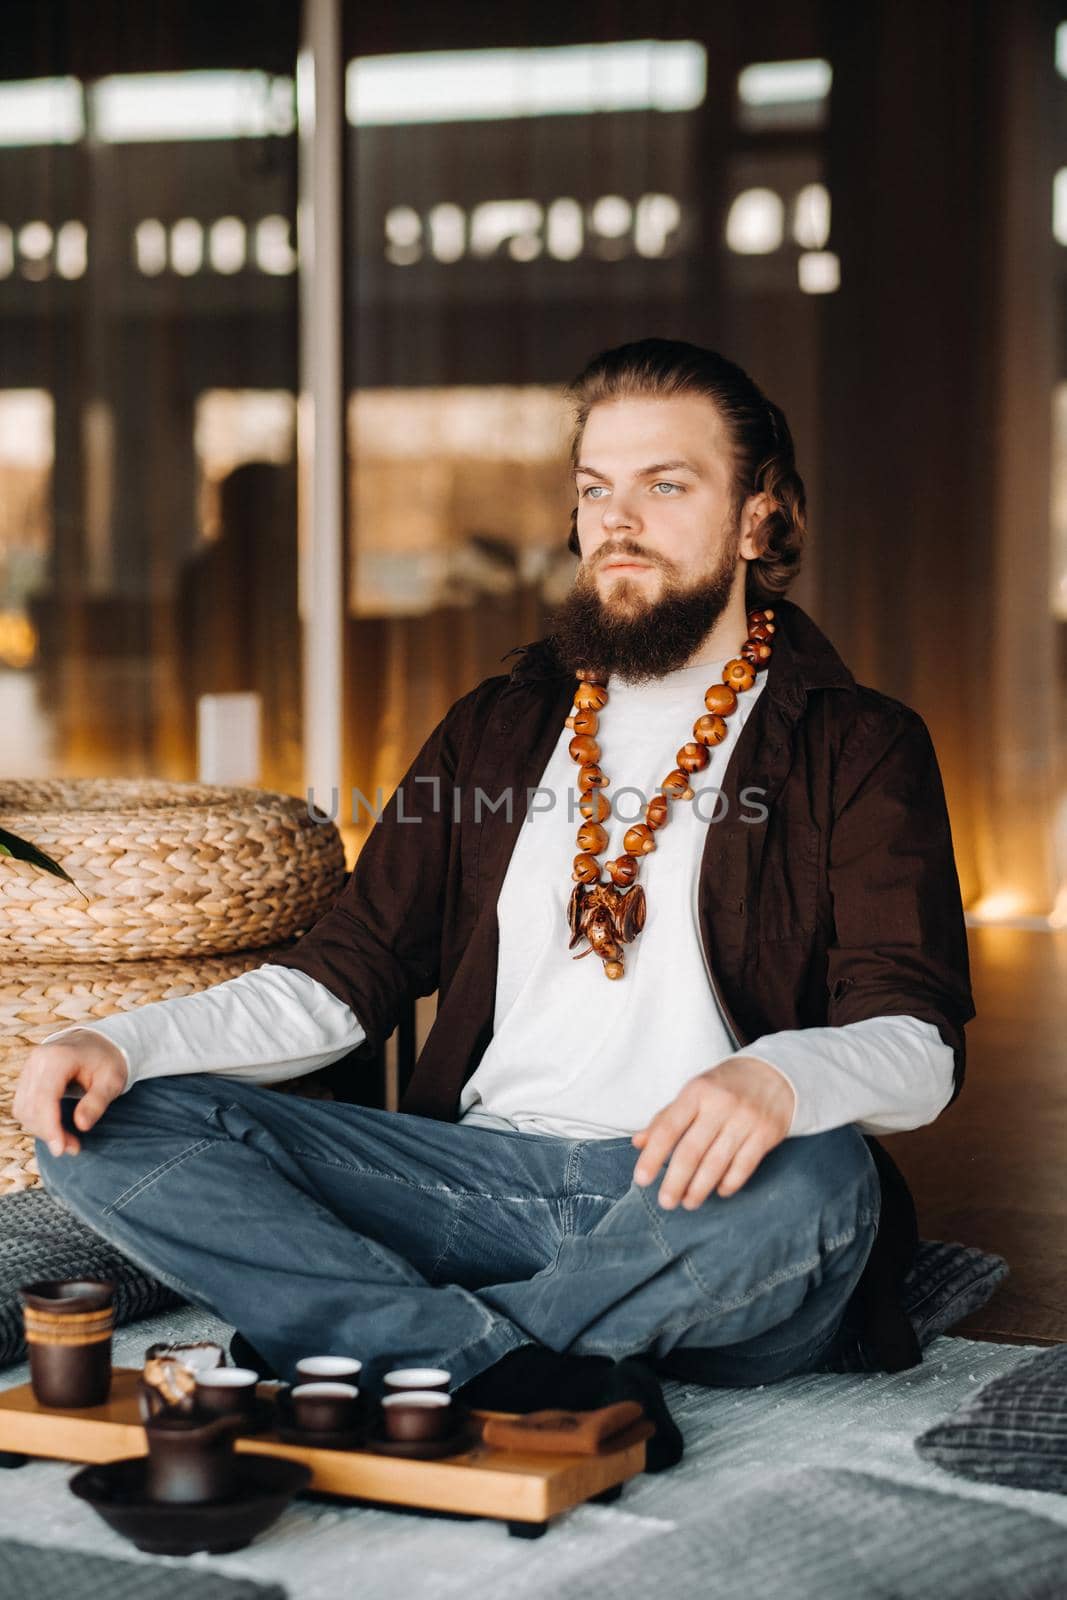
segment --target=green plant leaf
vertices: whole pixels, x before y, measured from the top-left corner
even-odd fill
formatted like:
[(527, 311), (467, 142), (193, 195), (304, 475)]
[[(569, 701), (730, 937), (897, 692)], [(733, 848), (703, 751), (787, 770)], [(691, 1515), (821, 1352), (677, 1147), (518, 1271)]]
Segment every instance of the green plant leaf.
[(62, 866), (46, 853), (28, 841), (13, 833), (0, 827), (0, 852), (16, 859), (23, 860), (55, 875), (70, 883), (84, 898), (89, 899)]

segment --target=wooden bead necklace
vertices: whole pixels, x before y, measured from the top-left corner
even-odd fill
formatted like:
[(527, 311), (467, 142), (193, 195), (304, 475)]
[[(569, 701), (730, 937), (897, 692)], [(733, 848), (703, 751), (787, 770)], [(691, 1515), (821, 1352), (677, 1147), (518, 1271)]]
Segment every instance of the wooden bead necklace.
[(669, 801), (693, 799), (688, 776), (706, 767), (710, 759), (709, 747), (719, 744), (727, 734), (726, 719), (736, 710), (739, 693), (752, 689), (757, 674), (770, 662), (775, 624), (772, 609), (758, 609), (748, 612), (748, 635), (738, 654), (724, 665), (721, 682), (711, 685), (704, 694), (707, 711), (693, 725), (694, 740), (684, 744), (677, 753), (677, 764), (659, 786), (660, 792), (645, 805), (644, 820), (630, 827), (624, 835), (624, 853), (605, 863), (609, 881), (602, 879), (598, 856), (608, 847), (608, 833), (603, 825), (611, 810), (605, 791), (609, 781), (599, 765), (598, 716), (609, 702), (605, 676), (595, 671), (579, 671), (572, 711), (565, 724), (573, 733), (568, 752), (578, 766), (579, 809), (584, 819), (577, 832), (578, 851), (573, 864), (574, 887), (569, 906), (570, 949), (585, 938), (589, 945), (575, 960), (595, 951), (602, 959), (607, 978), (620, 979), (624, 972), (623, 945), (634, 940), (645, 924), (646, 904), (644, 888), (636, 882), (640, 857), (656, 849), (655, 833), (669, 821)]

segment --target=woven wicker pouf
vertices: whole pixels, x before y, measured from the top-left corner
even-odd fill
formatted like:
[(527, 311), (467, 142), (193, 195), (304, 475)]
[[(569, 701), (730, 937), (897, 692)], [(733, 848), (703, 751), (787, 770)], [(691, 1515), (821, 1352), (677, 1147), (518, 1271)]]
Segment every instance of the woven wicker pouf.
[(204, 956), (273, 945), (310, 926), (336, 899), (346, 872), (340, 832), (332, 822), (313, 820), (300, 797), (255, 789), (153, 780), (93, 779), (0, 780), (0, 826), (32, 842), (63, 865), (77, 887), (29, 863), (6, 858), (0, 861), (0, 957), (17, 960), (97, 961), (111, 952), (118, 959), (172, 958), (180, 953)]
[(0, 780), (0, 825), (51, 855), (74, 879), (73, 885), (29, 863), (0, 857), (0, 1194), (38, 1182), (32, 1138), (14, 1121), (11, 1104), (19, 1074), (32, 1045), (70, 1023), (92, 1021), (153, 1001), (188, 995), (268, 962), (333, 904), (345, 880), (345, 857), (340, 833), (332, 822), (310, 816), (306, 803), (295, 796), (254, 789), (152, 780), (74, 779)]
[(213, 957), (149, 961), (82, 963), (75, 967), (66, 962), (8, 963), (0, 972), (0, 1194), (29, 1187), (38, 1181), (33, 1138), (13, 1119), (11, 1105), (19, 1075), (30, 1049), (48, 1035), (77, 1022), (90, 1027), (94, 1021), (151, 1002), (189, 995), (268, 962), (293, 942), (287, 941), (278, 947)]

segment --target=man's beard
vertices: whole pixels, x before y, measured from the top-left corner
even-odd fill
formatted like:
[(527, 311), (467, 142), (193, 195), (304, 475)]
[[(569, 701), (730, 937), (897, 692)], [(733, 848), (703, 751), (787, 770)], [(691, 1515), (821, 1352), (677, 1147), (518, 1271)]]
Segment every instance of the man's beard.
[(625, 554), (656, 565), (666, 575), (660, 599), (645, 601), (628, 579), (617, 580), (610, 602), (604, 603), (596, 589), (593, 573), (583, 564), (579, 569), (574, 589), (552, 617), (552, 634), (558, 654), (569, 671), (599, 670), (631, 684), (658, 678), (687, 664), (730, 601), (737, 570), (738, 537), (728, 541), (716, 570), (689, 586), (681, 586), (670, 563), (655, 558), (636, 542), (627, 540), (599, 550), (594, 567)]

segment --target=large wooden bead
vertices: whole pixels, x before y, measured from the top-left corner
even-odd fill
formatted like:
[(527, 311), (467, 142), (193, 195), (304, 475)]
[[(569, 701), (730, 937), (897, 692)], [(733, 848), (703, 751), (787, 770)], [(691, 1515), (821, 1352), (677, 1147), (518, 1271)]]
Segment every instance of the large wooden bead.
[(645, 820), (650, 827), (655, 830), (665, 825), (669, 819), (669, 804), (665, 796), (661, 794), (655, 796), (648, 802), (645, 812)]
[(575, 856), (572, 876), (575, 881), (583, 883), (594, 883), (600, 880), (600, 866), (594, 857), (587, 853), (582, 853)]
[(769, 643), (775, 632), (775, 624), (763, 621), (749, 622), (748, 637)]
[(608, 842), (608, 833), (600, 824), (590, 821), (586, 821), (580, 827), (577, 834), (577, 842), (581, 851), (596, 855), (604, 850)]
[(635, 857), (653, 851), (656, 847), (653, 831), (645, 824), (637, 824), (627, 830), (624, 836), (624, 849), (627, 854)]
[(571, 758), (580, 764), (595, 763), (599, 761), (601, 752), (596, 740), (587, 735), (577, 735), (570, 740), (568, 748)]
[(743, 644), (739, 653), (744, 660), (757, 667), (763, 666), (770, 660), (772, 653), (771, 647), (764, 642), (750, 638)]
[(577, 687), (574, 697), (574, 703), (578, 710), (600, 711), (607, 703), (608, 695), (606, 688), (600, 684), (588, 682), (581, 682)]
[(725, 718), (733, 713), (737, 705), (737, 694), (725, 683), (710, 686), (705, 695), (705, 703), (709, 713), (716, 714)]
[(595, 823), (600, 823), (607, 819), (611, 811), (611, 805), (606, 796), (597, 789), (591, 789), (583, 793), (579, 803), (579, 810), (584, 817)]
[(709, 751), (704, 744), (696, 742), (688, 742), (679, 749), (677, 756), (678, 768), (685, 773), (695, 772), (701, 770), (708, 765), (710, 758)]
[(632, 855), (623, 855), (606, 863), (606, 870), (613, 883), (619, 887), (627, 887), (635, 881), (638, 869), (638, 863)]
[(714, 746), (720, 743), (727, 736), (727, 723), (721, 715), (713, 714), (706, 714), (697, 719), (693, 726), (693, 730), (696, 740), (702, 745)]
[(605, 975), (612, 980), (618, 980), (623, 976), (624, 970), (623, 961), (616, 959), (605, 961), (604, 966)]
[(732, 658), (724, 667), (722, 676), (723, 682), (736, 691), (745, 691), (752, 687), (755, 681), (755, 670), (747, 660), (736, 658)]
[(598, 728), (598, 718), (595, 712), (588, 710), (580, 710), (567, 720), (567, 724), (577, 735), (595, 735)]
[(766, 623), (772, 625), (772, 633), (775, 614), (773, 608), (754, 608), (747, 613), (747, 620), (750, 625), (754, 623)]
[(581, 791), (606, 787), (609, 780), (598, 765), (590, 763), (582, 766), (579, 771), (578, 778), (578, 786)]
[(576, 672), (575, 676), (580, 680), (584, 682), (589, 682), (602, 685), (606, 683), (606, 675), (599, 669), (581, 669)]
[(687, 800), (693, 798), (693, 791), (689, 785), (687, 775), (676, 768), (665, 777), (660, 786), (664, 793), (674, 799)]

